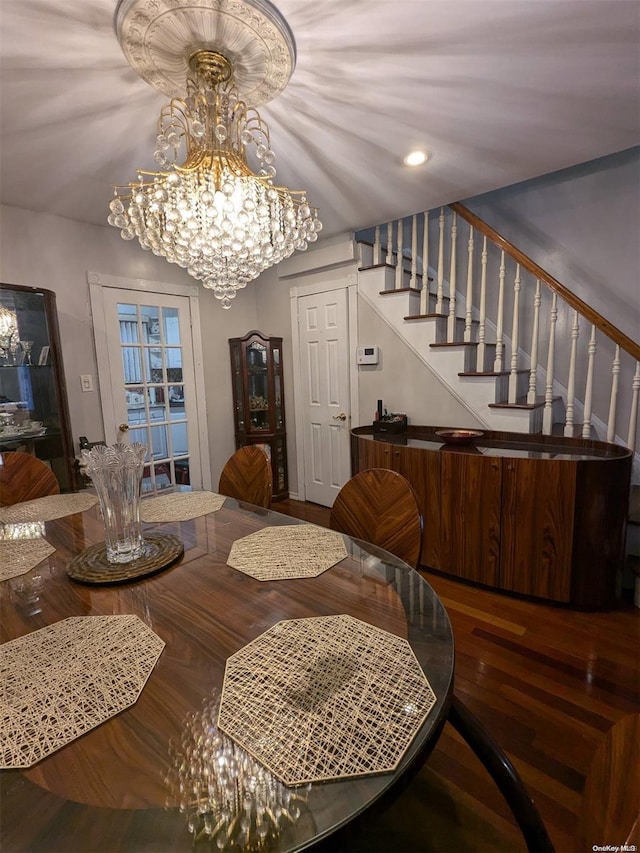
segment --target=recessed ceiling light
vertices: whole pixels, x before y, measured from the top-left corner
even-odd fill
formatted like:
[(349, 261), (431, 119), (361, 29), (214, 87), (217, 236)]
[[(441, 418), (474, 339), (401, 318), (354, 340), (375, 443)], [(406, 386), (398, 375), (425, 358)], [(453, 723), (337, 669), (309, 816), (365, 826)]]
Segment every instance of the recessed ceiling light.
[(408, 166), (418, 166), (422, 165), (427, 161), (429, 156), (427, 152), (423, 150), (415, 150), (408, 153), (403, 159), (404, 164)]

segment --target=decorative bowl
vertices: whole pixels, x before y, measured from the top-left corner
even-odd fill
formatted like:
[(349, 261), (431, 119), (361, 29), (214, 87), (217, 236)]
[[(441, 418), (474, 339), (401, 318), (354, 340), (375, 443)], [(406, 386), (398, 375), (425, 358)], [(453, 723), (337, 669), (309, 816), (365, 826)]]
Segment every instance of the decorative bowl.
[(468, 429), (441, 429), (434, 432), (444, 442), (448, 444), (467, 444), (472, 443), (483, 435), (483, 431)]

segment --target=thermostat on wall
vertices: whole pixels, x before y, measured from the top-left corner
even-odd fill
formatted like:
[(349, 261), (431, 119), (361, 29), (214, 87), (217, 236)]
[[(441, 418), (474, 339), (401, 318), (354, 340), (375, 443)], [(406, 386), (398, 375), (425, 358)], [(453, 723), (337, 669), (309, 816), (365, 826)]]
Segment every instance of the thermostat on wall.
[(378, 346), (374, 345), (375, 346), (361, 346), (357, 347), (357, 364), (372, 365), (378, 364), (379, 360), (379, 351)]

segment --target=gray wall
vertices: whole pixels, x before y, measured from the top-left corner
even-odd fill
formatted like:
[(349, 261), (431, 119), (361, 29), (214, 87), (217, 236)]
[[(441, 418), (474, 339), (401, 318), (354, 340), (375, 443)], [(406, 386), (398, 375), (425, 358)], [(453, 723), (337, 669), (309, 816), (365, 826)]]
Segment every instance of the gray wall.
[(640, 339), (640, 146), (619, 153), (463, 201), (463, 203), (547, 271), (634, 340)]

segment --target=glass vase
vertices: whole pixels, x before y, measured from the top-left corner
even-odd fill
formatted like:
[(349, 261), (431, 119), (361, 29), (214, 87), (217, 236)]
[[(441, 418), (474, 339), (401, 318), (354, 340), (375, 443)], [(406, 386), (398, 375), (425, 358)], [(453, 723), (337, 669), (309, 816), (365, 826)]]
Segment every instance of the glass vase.
[(141, 443), (123, 444), (119, 443), (111, 446), (97, 446), (89, 450), (82, 450), (83, 462), (96, 490), (100, 505), (105, 528), (106, 559), (113, 563), (129, 563), (144, 554), (144, 541), (141, 534), (140, 503), (141, 483), (147, 447)]

